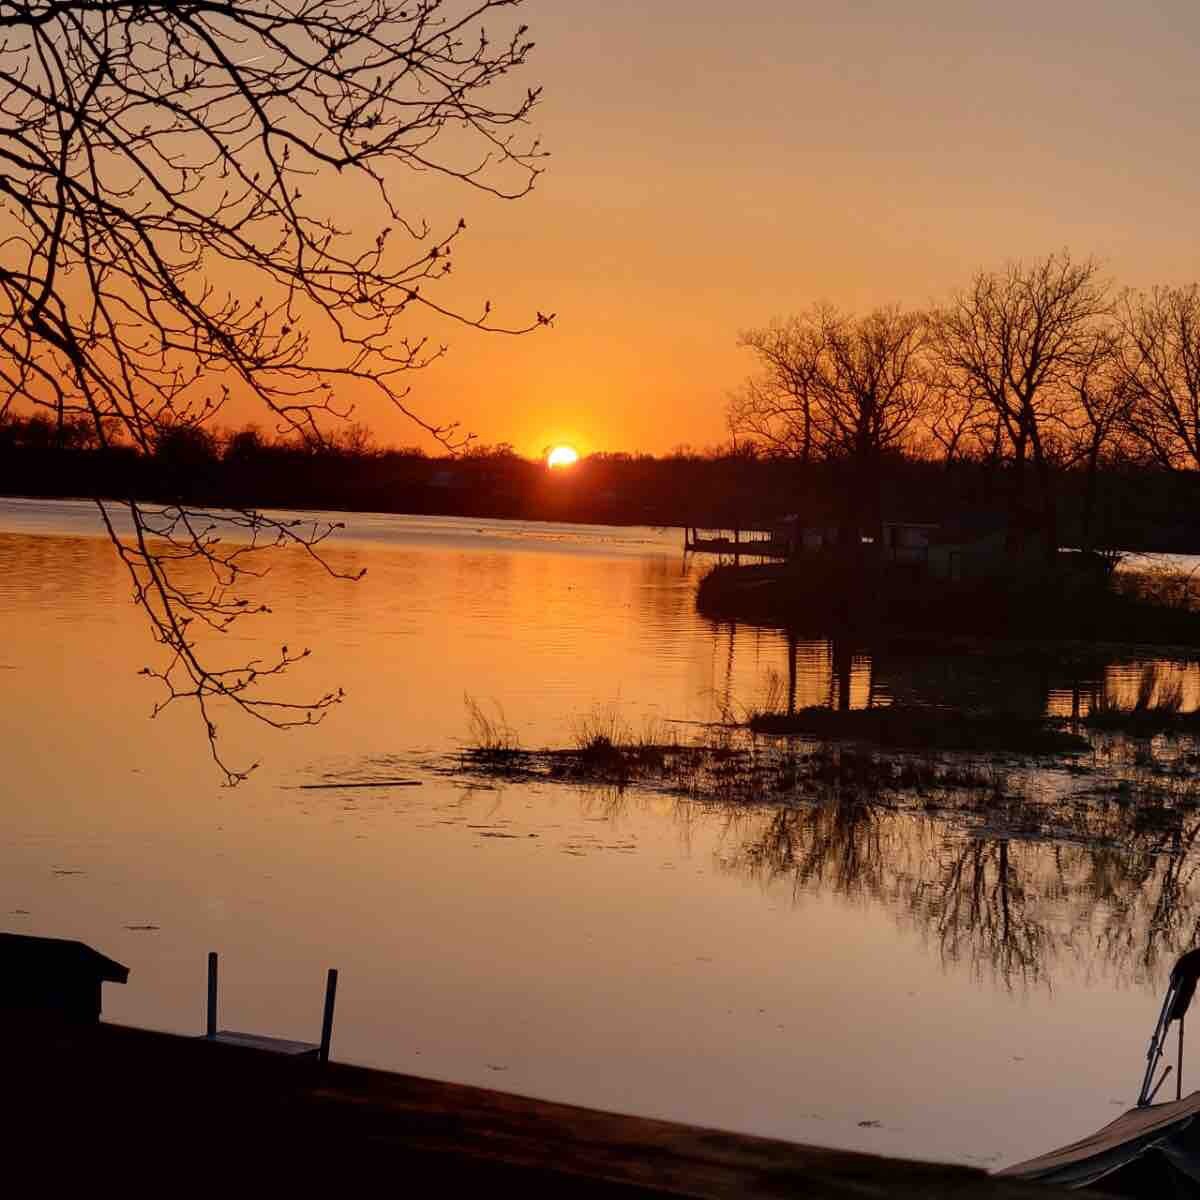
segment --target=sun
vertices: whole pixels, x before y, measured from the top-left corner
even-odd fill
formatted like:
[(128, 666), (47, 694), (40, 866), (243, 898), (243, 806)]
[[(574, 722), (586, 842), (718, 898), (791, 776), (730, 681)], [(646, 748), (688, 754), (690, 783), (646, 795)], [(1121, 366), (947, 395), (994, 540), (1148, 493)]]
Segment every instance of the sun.
[(551, 449), (547, 455), (546, 461), (549, 468), (565, 468), (574, 465), (578, 459), (578, 453), (574, 448), (564, 445), (560, 445)]

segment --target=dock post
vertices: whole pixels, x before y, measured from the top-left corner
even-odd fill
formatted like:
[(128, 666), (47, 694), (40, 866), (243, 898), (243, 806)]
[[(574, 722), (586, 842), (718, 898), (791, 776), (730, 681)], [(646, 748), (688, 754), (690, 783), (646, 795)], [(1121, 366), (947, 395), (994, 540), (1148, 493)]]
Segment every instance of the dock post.
[(218, 956), (216, 952), (208, 952), (208, 979), (206, 1037), (214, 1038), (217, 1031), (217, 998), (218, 976)]
[(337, 969), (329, 969), (328, 973), (322, 1022), (321, 1037), (318, 1058), (321, 1063), (328, 1062), (331, 1039), (338, 975)]

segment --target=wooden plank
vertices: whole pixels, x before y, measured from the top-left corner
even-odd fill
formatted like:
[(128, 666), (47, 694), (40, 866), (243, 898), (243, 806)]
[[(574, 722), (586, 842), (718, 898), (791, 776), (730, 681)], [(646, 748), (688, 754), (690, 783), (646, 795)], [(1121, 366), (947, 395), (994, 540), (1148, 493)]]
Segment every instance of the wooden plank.
[(222, 1030), (205, 1039), (227, 1045), (232, 1045), (284, 1055), (316, 1055), (320, 1046), (311, 1043), (243, 1032)]

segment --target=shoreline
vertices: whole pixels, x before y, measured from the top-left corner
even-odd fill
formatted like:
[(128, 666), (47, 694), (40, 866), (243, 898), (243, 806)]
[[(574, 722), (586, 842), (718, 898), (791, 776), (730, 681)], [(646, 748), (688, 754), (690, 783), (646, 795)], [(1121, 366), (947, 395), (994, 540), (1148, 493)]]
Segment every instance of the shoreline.
[(1200, 611), (1193, 607), (1163, 603), (1162, 598), (1140, 593), (1145, 578), (1133, 573), (1121, 587), (1079, 579), (1067, 571), (988, 576), (954, 582), (892, 570), (881, 564), (846, 564), (834, 560), (816, 559), (797, 563), (745, 566), (718, 564), (701, 577), (696, 596), (697, 610), (709, 619), (786, 630), (795, 635), (821, 637), (865, 650), (945, 656), (979, 653), (1085, 662), (1133, 647), (1151, 648), (1175, 657), (1200, 657)]

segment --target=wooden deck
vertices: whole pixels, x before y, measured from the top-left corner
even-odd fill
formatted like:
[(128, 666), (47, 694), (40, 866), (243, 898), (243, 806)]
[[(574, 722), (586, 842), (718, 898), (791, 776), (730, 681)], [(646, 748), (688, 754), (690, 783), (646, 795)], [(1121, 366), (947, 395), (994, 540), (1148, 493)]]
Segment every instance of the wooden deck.
[(602, 1112), (402, 1075), (281, 1056), (239, 1046), (107, 1025), (75, 1027), (15, 1018), (4, 1024), (6, 1176), (23, 1164), (34, 1170), (47, 1194), (70, 1194), (65, 1180), (109, 1180), (116, 1195), (170, 1195), (202, 1185), (225, 1197), (249, 1194), (266, 1179), (269, 1194), (346, 1195), (381, 1186), (398, 1195), (564, 1197), (803, 1197), (807, 1200), (981, 1198), (992, 1200), (1046, 1200), (1057, 1191), (996, 1180), (972, 1169), (885, 1159)]
[(788, 559), (793, 551), (791, 543), (766, 530), (712, 530), (689, 527), (685, 528), (684, 549), (686, 553), (699, 553), (738, 558), (753, 557), (776, 559)]

